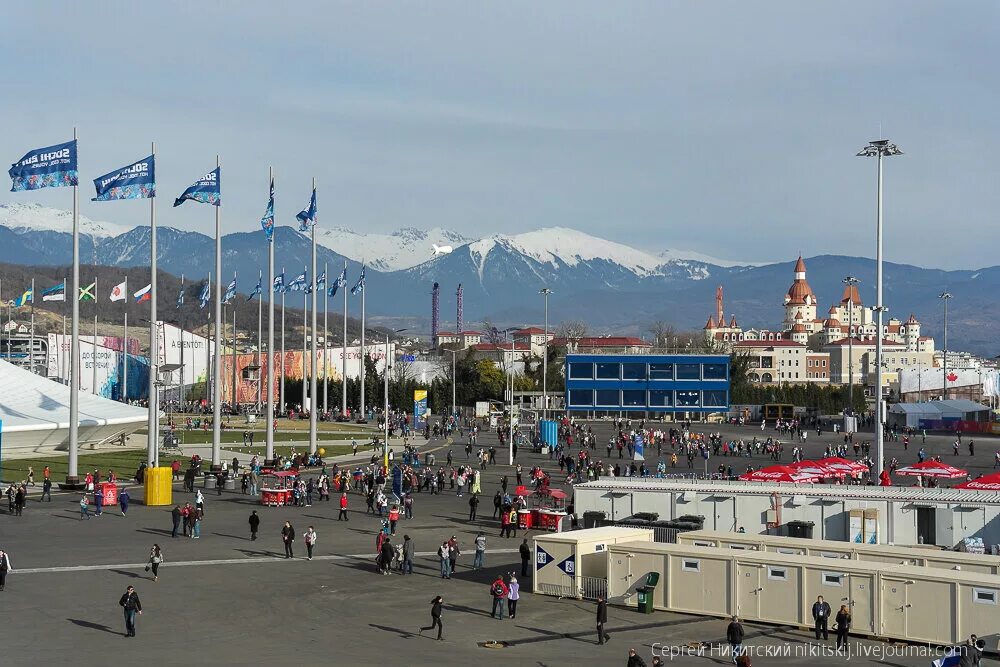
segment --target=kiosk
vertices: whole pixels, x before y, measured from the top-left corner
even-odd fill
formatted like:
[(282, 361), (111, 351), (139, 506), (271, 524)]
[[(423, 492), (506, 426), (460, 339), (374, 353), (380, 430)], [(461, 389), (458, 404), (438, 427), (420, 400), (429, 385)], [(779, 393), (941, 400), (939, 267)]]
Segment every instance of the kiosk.
[(276, 471), (263, 474), (261, 489), (261, 504), (269, 506), (283, 506), (292, 504), (293, 488), (297, 473), (293, 471)]

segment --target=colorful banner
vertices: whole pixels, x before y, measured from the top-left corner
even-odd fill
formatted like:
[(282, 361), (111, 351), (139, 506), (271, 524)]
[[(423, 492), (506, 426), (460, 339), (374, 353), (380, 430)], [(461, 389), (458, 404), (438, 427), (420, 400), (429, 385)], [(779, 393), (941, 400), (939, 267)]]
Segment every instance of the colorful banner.
[(265, 214), (260, 221), (267, 240), (270, 242), (272, 238), (274, 225), (274, 181), (272, 176), (270, 183), (270, 189), (269, 202)]
[(49, 187), (78, 186), (77, 159), (77, 140), (30, 151), (10, 167), (8, 173), (12, 180), (12, 192), (39, 189)]
[(422, 389), (418, 389), (414, 391), (414, 424), (415, 428), (423, 428), (426, 422), (428, 409), (427, 402), (427, 390)]
[[(122, 338), (114, 336), (98, 336), (96, 342), (93, 336), (80, 336), (80, 376), (81, 392), (94, 394), (94, 380), (97, 382), (97, 394), (105, 398), (121, 401), (122, 379)], [(48, 334), (47, 357), (47, 376), (65, 384), (69, 382), (71, 353), (71, 336), (60, 334)], [(139, 355), (140, 350), (138, 340), (129, 337), (128, 372), (128, 400), (142, 400), (147, 398), (149, 367), (147, 358)]]
[(307, 231), (310, 226), (316, 225), (317, 205), (316, 189), (313, 188), (310, 202), (308, 208), (297, 214), (296, 219), (299, 221), (300, 225), (299, 231)]
[(217, 168), (204, 176), (191, 186), (184, 191), (174, 202), (174, 207), (179, 206), (188, 200), (219, 206), (221, 205), (221, 168)]
[(130, 165), (108, 173), (94, 180), (96, 195), (91, 201), (104, 201), (147, 198), (155, 197), (155, 157), (151, 155)]

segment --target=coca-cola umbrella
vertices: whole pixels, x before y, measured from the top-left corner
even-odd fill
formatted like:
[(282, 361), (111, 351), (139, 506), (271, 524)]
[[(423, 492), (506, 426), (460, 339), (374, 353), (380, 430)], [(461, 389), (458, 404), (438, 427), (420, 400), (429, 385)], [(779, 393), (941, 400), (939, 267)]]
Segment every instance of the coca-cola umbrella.
[(821, 478), (842, 478), (849, 473), (843, 470), (824, 465), (820, 461), (804, 460), (802, 461), (789, 464), (786, 466), (801, 473), (815, 474)]
[(957, 485), (952, 488), (959, 489), (990, 491), (1000, 491), (1000, 473), (994, 473), (992, 474), (983, 476), (975, 480), (967, 481)]
[(822, 478), (822, 475), (797, 470), (785, 465), (774, 465), (740, 475), (739, 479), (743, 481), (772, 482), (810, 483)]
[(954, 478), (965, 477), (968, 472), (938, 461), (931, 460), (916, 464), (899, 468), (894, 473), (899, 475), (933, 477), (936, 478)]
[(817, 461), (818, 464), (831, 469), (841, 471), (848, 475), (857, 476), (868, 473), (869, 469), (865, 464), (840, 457), (826, 457)]

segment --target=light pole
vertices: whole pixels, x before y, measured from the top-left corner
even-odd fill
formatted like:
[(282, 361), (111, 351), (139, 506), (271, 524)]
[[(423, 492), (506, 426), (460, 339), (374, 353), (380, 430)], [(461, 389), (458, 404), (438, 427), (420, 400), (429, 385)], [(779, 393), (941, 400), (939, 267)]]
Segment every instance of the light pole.
[[(400, 333), (408, 330), (405, 328), (385, 332), (385, 359), (384, 382), (384, 412), (383, 416), (384, 424), (383, 461), (384, 469), (388, 475), (388, 451), (389, 429), (389, 373), (391, 368), (390, 342), (389, 338), (391, 333)], [(370, 330), (374, 334), (380, 333), (374, 330)]]
[(468, 348), (463, 348), (459, 350), (444, 349), (445, 351), (450, 353), (453, 357), (452, 362), (452, 414), (453, 416), (457, 414), (456, 394), (457, 379), (456, 360), (457, 352), (462, 351)]
[(947, 383), (948, 381), (948, 369), (947, 362), (948, 344), (947, 340), (948, 336), (948, 300), (953, 296), (947, 292), (942, 292), (939, 296), (944, 305), (944, 318), (943, 355), (943, 379), (942, 394), (943, 400), (948, 400), (948, 394)]
[(543, 359), (543, 404), (542, 415), (543, 419), (547, 419), (548, 398), (547, 395), (547, 361), (548, 339), (548, 298), (554, 291), (546, 287), (541, 289), (539, 293), (543, 295), (544, 303), (544, 326)]
[(842, 281), (848, 288), (848, 326), (849, 356), (848, 363), (849, 371), (848, 375), (849, 387), (849, 403), (848, 408), (853, 415), (853, 311), (853, 298), (856, 286), (860, 282), (855, 276), (847, 276)]
[(902, 151), (895, 145), (884, 139), (870, 141), (856, 156), (876, 158), (876, 284), (876, 358), (875, 362), (876, 372), (876, 421), (875, 430), (876, 452), (876, 475), (881, 475), (884, 465), (884, 445), (883, 430), (884, 412), (882, 392), (882, 384), (883, 324), (885, 308), (883, 304), (883, 280), (882, 276), (883, 252), (883, 157), (901, 155)]

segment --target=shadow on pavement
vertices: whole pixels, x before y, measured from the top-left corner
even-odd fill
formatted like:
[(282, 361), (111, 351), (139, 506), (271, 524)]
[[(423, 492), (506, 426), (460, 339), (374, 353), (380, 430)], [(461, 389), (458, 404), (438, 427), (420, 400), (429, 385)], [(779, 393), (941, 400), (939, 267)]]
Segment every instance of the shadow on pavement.
[(132, 578), (145, 578), (140, 574), (126, 570), (116, 569), (109, 569), (108, 571)]
[(111, 628), (105, 625), (78, 619), (66, 619), (70, 622), (80, 627), (101, 631), (113, 634), (125, 634), (113, 631)]

